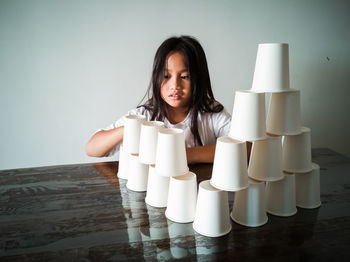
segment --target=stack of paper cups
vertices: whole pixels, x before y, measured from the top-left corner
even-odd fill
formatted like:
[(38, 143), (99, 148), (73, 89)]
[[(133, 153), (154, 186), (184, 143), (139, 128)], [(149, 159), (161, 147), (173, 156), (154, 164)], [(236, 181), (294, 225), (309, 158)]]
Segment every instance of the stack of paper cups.
[(164, 176), (179, 176), (187, 174), (189, 170), (187, 163), (184, 134), (183, 130), (174, 128), (165, 129), (159, 130), (158, 137), (157, 149), (156, 158), (156, 170), (157, 174)]
[(146, 118), (145, 116), (141, 115), (129, 115), (125, 117), (125, 123), (124, 128), (123, 143), (124, 149), (127, 153), (132, 154), (138, 154), (139, 152), (139, 146), (140, 136), (141, 124)]
[(266, 187), (266, 209), (268, 213), (278, 216), (291, 216), (297, 213), (296, 203), (295, 184), (295, 174), (285, 174), (283, 179), (278, 181), (271, 182), (267, 182)]
[(165, 214), (168, 219), (178, 223), (186, 223), (193, 222), (195, 214), (197, 197), (197, 181), (196, 176), (193, 172), (188, 172), (187, 174), (182, 176), (172, 177), (170, 179), (167, 207)]
[(251, 153), (250, 162), (248, 169), (248, 174), (250, 178), (261, 181), (275, 181), (279, 180), (283, 178), (282, 161), (282, 144), (280, 136), (268, 136), (268, 138), (264, 140), (255, 141), (253, 144)]
[(230, 221), (230, 216), (228, 198), (228, 192), (220, 190), (215, 188), (210, 184), (209, 180), (204, 180), (199, 185), (199, 189), (196, 209), (195, 218), (193, 223), (193, 227), (196, 232), (203, 235), (211, 237), (218, 237), (229, 233), (232, 227)]
[(141, 124), (140, 140), (139, 151), (139, 156), (140, 162), (144, 163), (145, 164), (155, 164), (156, 159), (157, 139), (158, 135), (158, 131), (164, 127), (164, 123), (160, 121), (146, 121)]
[(311, 134), (310, 128), (302, 127), (301, 129), (302, 133), (297, 135), (285, 136), (283, 143), (283, 170), (288, 172), (295, 173), (301, 173), (310, 172), (312, 169), (311, 141)]
[(265, 100), (265, 93), (257, 93), (247, 90), (241, 90), (235, 92), (235, 97), (233, 109), (231, 125), (229, 135), (231, 138), (243, 141), (253, 141), (258, 140), (265, 139), (266, 135), (266, 123)]
[(248, 187), (247, 155), (246, 142), (235, 140), (229, 137), (221, 137), (217, 139), (212, 175), (210, 182), (213, 186), (219, 189), (227, 191), (237, 191)]
[(293, 135), (301, 133), (301, 118), (300, 95), (300, 90), (290, 89), (291, 90), (286, 92), (280, 93), (272, 93), (270, 99), (270, 103), (268, 112), (267, 117), (267, 132), (272, 134), (279, 135)]
[(259, 44), (258, 49), (253, 80), (252, 86), (252, 90), (258, 92), (281, 92), (288, 91), (290, 86), (289, 73), (289, 51), (288, 44), (282, 43), (267, 43), (263, 44)]
[(310, 208), (310, 209), (319, 207), (321, 205), (320, 194), (320, 167), (316, 164), (312, 162), (312, 171), (305, 173), (295, 173), (296, 191), (296, 206), (303, 208)]
[(235, 192), (233, 208), (231, 213), (231, 217), (236, 223), (247, 226), (251, 227), (255, 227), (263, 225), (268, 222), (268, 218), (266, 213), (265, 190), (265, 186), (264, 182), (260, 182), (249, 179), (249, 187), (245, 189)]

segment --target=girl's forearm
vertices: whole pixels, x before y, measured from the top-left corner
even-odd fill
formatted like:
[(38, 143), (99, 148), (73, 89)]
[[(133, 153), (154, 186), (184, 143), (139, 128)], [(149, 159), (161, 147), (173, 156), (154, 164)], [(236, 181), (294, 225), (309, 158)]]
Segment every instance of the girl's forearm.
[(98, 132), (93, 135), (89, 141), (86, 146), (86, 153), (88, 156), (97, 157), (103, 157), (109, 154), (110, 151), (116, 146), (121, 143), (123, 139), (123, 134), (124, 128), (123, 126), (114, 129), (105, 131), (103, 130)]

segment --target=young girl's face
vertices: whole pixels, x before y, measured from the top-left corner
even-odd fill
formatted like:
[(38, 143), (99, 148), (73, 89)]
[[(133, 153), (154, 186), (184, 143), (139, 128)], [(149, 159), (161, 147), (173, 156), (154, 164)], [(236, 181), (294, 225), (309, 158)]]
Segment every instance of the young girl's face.
[(161, 96), (163, 100), (167, 103), (167, 105), (173, 108), (177, 108), (187, 110), (191, 96), (191, 87), (190, 76), (185, 61), (183, 54), (179, 52), (174, 52), (169, 55), (166, 61), (163, 83), (161, 85)]

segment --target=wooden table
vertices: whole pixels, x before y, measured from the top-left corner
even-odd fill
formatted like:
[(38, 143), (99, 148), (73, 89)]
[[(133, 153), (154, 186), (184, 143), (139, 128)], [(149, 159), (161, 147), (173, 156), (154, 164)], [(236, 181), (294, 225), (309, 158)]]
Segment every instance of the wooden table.
[[(269, 223), (257, 228), (251, 228), (238, 225), (232, 221), (232, 230), (228, 235), (218, 238), (208, 238), (194, 232), (191, 224), (179, 224), (165, 219), (164, 208), (159, 209), (148, 206), (144, 203), (145, 193), (130, 192), (126, 187), (126, 182), (117, 178), (117, 162), (108, 162), (92, 164), (81, 164), (0, 171), (0, 261), (101, 261), (130, 260), (139, 261), (170, 260), (178, 258), (206, 261), (219, 260), (242, 261), (283, 261), (350, 261), (350, 160), (328, 149), (313, 149), (313, 161), (321, 165), (321, 193), (322, 207), (310, 210), (298, 208), (297, 214), (290, 217), (280, 217), (269, 215)], [(199, 181), (210, 178), (212, 165), (194, 165), (189, 168), (197, 174)], [(230, 193), (230, 207), (232, 207), (233, 193)]]

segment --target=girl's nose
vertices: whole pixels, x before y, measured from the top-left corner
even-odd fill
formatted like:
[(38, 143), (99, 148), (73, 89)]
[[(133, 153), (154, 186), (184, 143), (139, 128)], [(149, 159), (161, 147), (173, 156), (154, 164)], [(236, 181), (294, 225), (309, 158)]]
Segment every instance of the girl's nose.
[(180, 89), (181, 88), (180, 85), (180, 78), (178, 77), (174, 77), (172, 80), (170, 88), (176, 90)]

